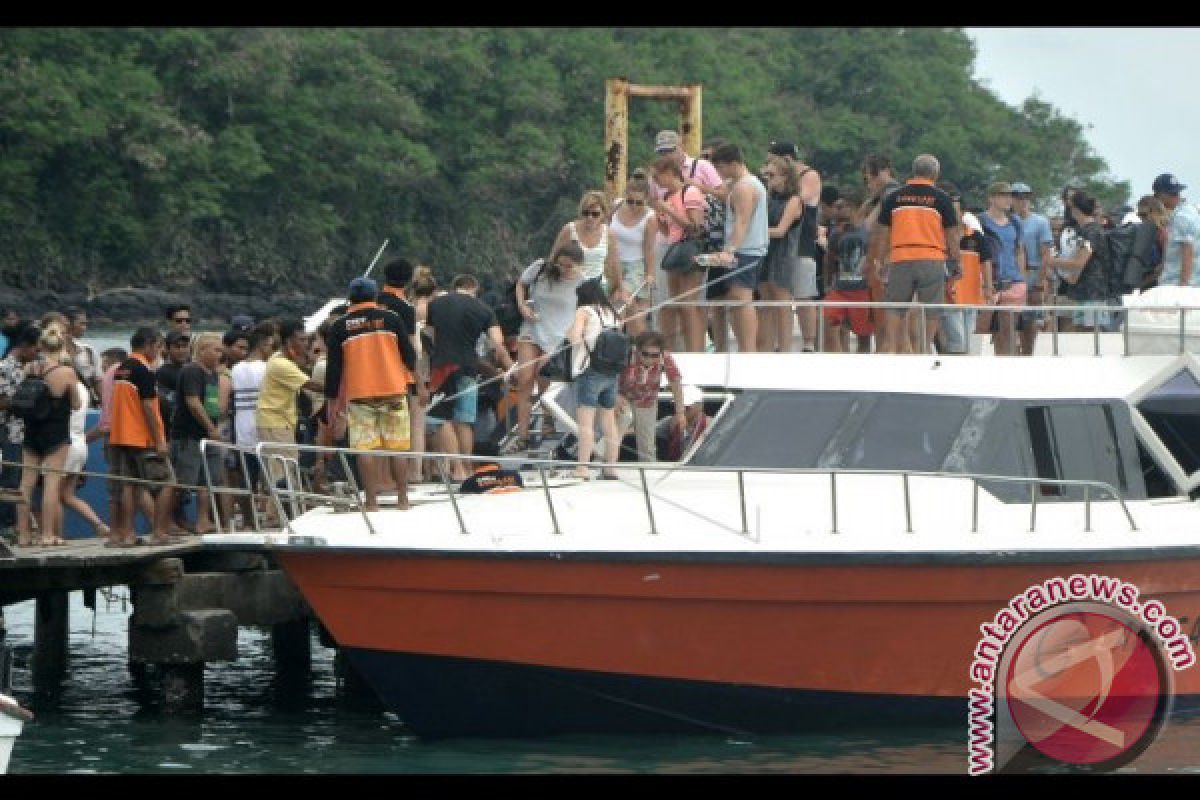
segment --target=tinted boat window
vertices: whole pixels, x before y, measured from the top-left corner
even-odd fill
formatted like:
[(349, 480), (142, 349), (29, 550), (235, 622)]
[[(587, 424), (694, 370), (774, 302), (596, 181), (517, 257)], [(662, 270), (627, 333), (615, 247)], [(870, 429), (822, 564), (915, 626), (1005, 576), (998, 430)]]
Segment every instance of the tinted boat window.
[(693, 464), (718, 466), (813, 467), (830, 437), (840, 426), (852, 403), (852, 395), (835, 393), (749, 392), (739, 396), (691, 459)]
[(965, 398), (913, 395), (885, 395), (880, 397), (860, 430), (843, 453), (842, 465), (848, 468), (873, 469), (901, 469), (939, 472), (971, 406)]
[(1182, 370), (1143, 399), (1137, 407), (1151, 427), (1188, 475), (1200, 469), (1200, 385), (1188, 370)]

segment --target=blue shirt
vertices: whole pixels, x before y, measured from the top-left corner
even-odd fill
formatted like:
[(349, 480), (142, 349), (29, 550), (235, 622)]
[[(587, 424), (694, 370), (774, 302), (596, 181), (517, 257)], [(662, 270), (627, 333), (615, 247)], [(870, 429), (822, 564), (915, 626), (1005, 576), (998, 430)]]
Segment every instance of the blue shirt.
[[(744, 238), (736, 252), (745, 256), (764, 256), (768, 250), (769, 241), (767, 215), (767, 193), (761, 182), (752, 173), (748, 172), (741, 180), (749, 180), (756, 196), (755, 206), (751, 214)], [(736, 214), (733, 204), (733, 192), (732, 187), (726, 204), (725, 239), (727, 243), (732, 241), (736, 222)]]
[(997, 282), (1023, 280), (1016, 258), (1017, 235), (1015, 227), (1009, 219), (1002, 225), (993, 220), (987, 213), (979, 214), (979, 219), (986, 230), (999, 238), (1001, 245), (999, 252), (993, 253), (993, 279)]
[(1197, 239), (1200, 234), (1200, 214), (1193, 205), (1181, 201), (1172, 214), (1169, 223), (1166, 249), (1163, 260), (1163, 269), (1158, 285), (1179, 285), (1182, 272), (1182, 244), (1191, 243), (1193, 247), (1193, 261), (1190, 286), (1200, 286), (1200, 248), (1197, 248)]
[(1046, 217), (1040, 214), (1031, 212), (1029, 216), (1021, 220), (1022, 230), (1022, 239), (1027, 261), (1027, 267), (1031, 271), (1042, 266), (1041, 260), (1042, 244), (1053, 247), (1053, 238), (1050, 225)]

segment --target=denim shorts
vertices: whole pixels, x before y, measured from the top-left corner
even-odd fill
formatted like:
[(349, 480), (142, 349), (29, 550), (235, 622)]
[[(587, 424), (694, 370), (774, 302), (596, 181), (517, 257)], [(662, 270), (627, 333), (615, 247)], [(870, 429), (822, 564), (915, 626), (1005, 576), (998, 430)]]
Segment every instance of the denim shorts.
[(588, 368), (575, 379), (576, 405), (582, 407), (597, 407), (605, 409), (615, 409), (616, 391), (618, 375), (605, 375)]
[(715, 291), (714, 296), (719, 297), (724, 295), (730, 288), (739, 287), (754, 290), (758, 286), (760, 270), (765, 256), (761, 255), (748, 255), (740, 253), (735, 253), (735, 263), (725, 274), (715, 277), (711, 269), (707, 280), (712, 281), (709, 288)]

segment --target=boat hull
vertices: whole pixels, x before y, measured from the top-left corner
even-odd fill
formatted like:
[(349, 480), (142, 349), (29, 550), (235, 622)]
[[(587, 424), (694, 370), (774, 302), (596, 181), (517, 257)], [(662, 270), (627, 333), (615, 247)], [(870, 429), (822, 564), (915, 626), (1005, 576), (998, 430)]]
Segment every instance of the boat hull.
[(24, 723), (22, 719), (0, 712), (0, 775), (7, 773), (12, 749), (17, 738), (22, 732)]
[[(934, 563), (864, 563), (871, 559), (816, 559), (795, 555), (538, 553), (533, 555), (317, 549), (282, 551), (280, 561), (350, 660), (390, 707), (421, 736), (517, 736), (567, 732), (713, 730), (752, 733), (827, 728), (835, 724), (962, 721), (979, 628), (1025, 588), (1056, 576), (1100, 574), (1123, 579), (1159, 600), (1191, 633), (1200, 617), (1200, 557), (1158, 553), (1139, 558), (1097, 552), (1096, 559), (1013, 563), (998, 553)], [(1200, 695), (1199, 668), (1176, 674), (1177, 707)]]

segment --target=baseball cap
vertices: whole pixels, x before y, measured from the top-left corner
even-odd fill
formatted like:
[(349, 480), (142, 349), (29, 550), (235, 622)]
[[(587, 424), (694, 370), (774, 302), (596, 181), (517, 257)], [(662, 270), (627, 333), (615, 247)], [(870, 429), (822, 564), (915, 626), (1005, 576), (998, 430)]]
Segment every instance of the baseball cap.
[(655, 150), (660, 153), (674, 150), (679, 147), (680, 141), (679, 135), (676, 131), (670, 130), (663, 130), (658, 132), (655, 138)]
[(190, 335), (179, 331), (171, 331), (166, 335), (165, 340), (167, 346), (173, 346), (179, 342), (190, 342)]
[(1013, 194), (1033, 194), (1032, 189), (1027, 184), (1020, 182), (1015, 182), (1011, 184), (1011, 190)]
[(989, 185), (987, 192), (988, 196), (999, 194), (1012, 194), (1014, 191), (1012, 185), (1004, 181), (997, 181)]
[(252, 330), (255, 323), (254, 318), (248, 315), (234, 315), (231, 320), (231, 330), (244, 332)]
[(350, 282), (347, 293), (347, 299), (352, 303), (374, 300), (378, 293), (378, 288), (377, 284), (373, 279), (366, 277), (357, 277)]
[(768, 153), (773, 155), (786, 156), (799, 161), (799, 151), (795, 144), (791, 142), (781, 141), (772, 141), (768, 148)]
[(981, 232), (982, 229), (979, 221), (976, 215), (972, 212), (967, 211), (962, 214), (962, 220), (964, 227), (965, 227), (976, 232)]
[(1188, 187), (1180, 182), (1172, 173), (1164, 173), (1156, 177), (1151, 188), (1153, 192), (1173, 195), (1178, 194)]

